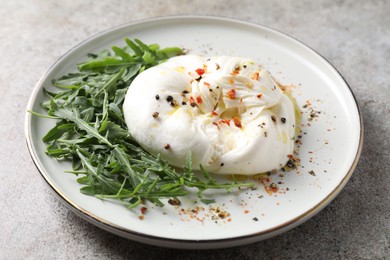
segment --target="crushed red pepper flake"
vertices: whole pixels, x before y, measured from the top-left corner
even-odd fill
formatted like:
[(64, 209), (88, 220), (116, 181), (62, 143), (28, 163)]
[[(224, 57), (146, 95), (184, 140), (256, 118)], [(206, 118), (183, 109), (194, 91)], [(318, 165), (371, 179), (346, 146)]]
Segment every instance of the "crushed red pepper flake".
[(254, 80), (258, 80), (259, 78), (259, 72), (255, 72), (252, 76), (251, 78)]
[(141, 214), (145, 215), (148, 209), (146, 207), (142, 207), (140, 208)]
[(202, 103), (202, 99), (201, 96), (197, 96), (196, 99), (197, 103), (200, 104)]
[(198, 75), (202, 76), (205, 72), (205, 70), (201, 68), (199, 68), (194, 71), (196, 71)]
[(233, 117), (233, 121), (236, 127), (241, 128), (242, 128), (242, 125), (240, 119), (237, 117)]
[(232, 89), (227, 92), (227, 96), (231, 99), (235, 99), (236, 95), (236, 90), (234, 89)]
[(239, 70), (235, 70), (230, 74), (233, 76), (237, 76), (239, 74)]
[(222, 119), (217, 122), (219, 123), (224, 123), (228, 125), (229, 127), (230, 125), (230, 120), (226, 119)]

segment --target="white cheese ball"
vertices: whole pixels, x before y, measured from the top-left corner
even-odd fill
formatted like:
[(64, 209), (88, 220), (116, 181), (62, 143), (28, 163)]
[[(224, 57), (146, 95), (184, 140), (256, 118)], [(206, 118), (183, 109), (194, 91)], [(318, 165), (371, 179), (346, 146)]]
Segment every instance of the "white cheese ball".
[(136, 77), (129, 88), (124, 102), (123, 111), (130, 134), (145, 150), (155, 155), (159, 154), (174, 166), (183, 167), (188, 152), (192, 152), (193, 168), (198, 170), (200, 164), (208, 171), (218, 174), (235, 174), (252, 175), (278, 169), (285, 165), (294, 148), (295, 118), (293, 103), (283, 92), (265, 69), (251, 60), (239, 57), (213, 57), (208, 59), (202, 56), (188, 55), (171, 58), (164, 63), (146, 70)]

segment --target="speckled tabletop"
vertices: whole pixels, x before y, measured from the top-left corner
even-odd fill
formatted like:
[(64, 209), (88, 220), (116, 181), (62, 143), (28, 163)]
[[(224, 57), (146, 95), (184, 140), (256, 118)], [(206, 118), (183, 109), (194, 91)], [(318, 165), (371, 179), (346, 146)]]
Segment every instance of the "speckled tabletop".
[[(174, 1), (132, 1), (118, 0), (86, 1), (1, 0), (0, 5), (0, 46), (1, 50), (0, 87), (0, 147), (0, 259), (163, 259), (334, 259), (390, 259), (390, 98), (390, 2), (385, 0), (379, 1), (309, 1), (284, 0), (272, 1)], [(312, 219), (292, 230), (276, 237), (254, 244), (229, 249), (205, 251), (189, 251), (159, 248), (127, 240), (106, 232), (82, 220), (65, 207), (42, 178), (32, 162), (25, 144), (24, 129), (24, 119), (27, 102), (36, 82), (53, 61), (77, 43), (94, 34), (114, 26), (141, 19), (177, 14), (194, 14), (230, 17), (265, 25), (291, 35), (315, 49), (333, 64), (347, 80), (356, 96), (364, 118), (365, 140), (361, 158), (353, 176), (345, 188), (333, 202)]]

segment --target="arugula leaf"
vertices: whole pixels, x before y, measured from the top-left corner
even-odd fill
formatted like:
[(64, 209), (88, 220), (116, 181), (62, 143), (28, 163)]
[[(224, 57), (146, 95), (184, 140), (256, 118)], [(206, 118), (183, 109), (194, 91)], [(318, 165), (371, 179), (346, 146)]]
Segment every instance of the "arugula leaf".
[(97, 130), (79, 117), (76, 113), (68, 108), (64, 107), (60, 107), (53, 101), (55, 100), (51, 100), (51, 106), (54, 112), (53, 113), (60, 118), (73, 122), (82, 130), (84, 130), (89, 134), (95, 137), (101, 142), (113, 147), (113, 145), (109, 142), (107, 138), (99, 134)]

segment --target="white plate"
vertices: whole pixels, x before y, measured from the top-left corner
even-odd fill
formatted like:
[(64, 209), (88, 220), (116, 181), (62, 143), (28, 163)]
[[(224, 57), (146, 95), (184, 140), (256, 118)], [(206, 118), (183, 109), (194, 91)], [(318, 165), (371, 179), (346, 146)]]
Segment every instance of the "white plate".
[[(75, 213), (92, 223), (104, 229), (124, 237), (146, 243), (162, 246), (184, 248), (216, 248), (234, 246), (257, 241), (270, 237), (295, 227), (317, 213), (337, 195), (351, 176), (357, 162), (362, 144), (362, 123), (357, 104), (350, 89), (339, 73), (323, 58), (305, 45), (281, 33), (265, 27), (244, 22), (222, 18), (187, 16), (161, 18), (138, 22), (114, 28), (92, 37), (73, 48), (53, 64), (38, 83), (31, 97), (28, 108), (43, 113), (40, 102), (46, 99), (42, 87), (51, 85), (51, 80), (76, 69), (76, 64), (86, 59), (86, 54), (108, 48), (114, 45), (124, 46), (124, 37), (138, 38), (147, 43), (158, 43), (161, 47), (174, 46), (182, 46), (197, 54), (214, 55), (233, 55), (251, 58), (263, 65), (282, 84), (296, 86), (293, 93), (302, 111), (303, 135), (300, 156), (302, 166), (282, 177), (277, 174), (271, 176), (271, 182), (279, 183), (280, 192), (269, 195), (261, 184), (257, 190), (227, 195), (216, 194), (217, 202), (214, 206), (231, 213), (228, 218), (214, 220), (209, 207), (199, 202), (195, 205), (196, 196), (183, 200), (184, 205), (178, 208), (169, 205), (162, 208), (148, 206), (149, 209), (143, 220), (139, 220), (140, 210), (130, 211), (116, 203), (104, 201), (80, 194), (74, 175), (62, 172), (71, 168), (69, 163), (56, 161), (45, 154), (45, 145), (40, 139), (55, 122), (27, 114), (25, 127), (28, 147), (35, 164), (47, 182)], [(314, 110), (321, 112), (315, 120), (308, 122), (309, 108), (301, 108), (309, 100)], [(204, 206), (195, 217), (188, 209), (192, 209), (197, 205)], [(309, 171), (315, 171), (314, 177)]]

